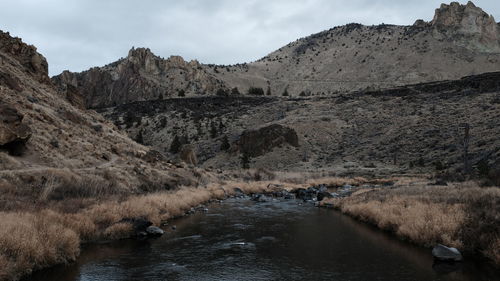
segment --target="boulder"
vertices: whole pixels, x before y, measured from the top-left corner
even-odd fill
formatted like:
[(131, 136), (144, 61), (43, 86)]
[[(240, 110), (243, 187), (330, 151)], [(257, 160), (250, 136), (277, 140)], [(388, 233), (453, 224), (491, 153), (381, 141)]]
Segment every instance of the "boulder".
[(24, 116), (18, 112), (15, 108), (4, 104), (5, 105), (0, 105), (0, 148), (7, 150), (11, 155), (21, 155), (24, 149), (25, 144), (31, 136), (31, 131), (30, 127), (23, 123)]
[(148, 220), (147, 220), (144, 218), (138, 217), (140, 218), (125, 218), (120, 221), (120, 223), (128, 223), (132, 224), (134, 230), (137, 234), (141, 232), (146, 232), (147, 228), (153, 224), (153, 223)]
[(161, 228), (154, 226), (150, 226), (146, 228), (146, 233), (151, 236), (160, 236), (164, 234), (164, 232)]
[(321, 201), (326, 198), (333, 198), (334, 196), (330, 193), (326, 191), (321, 191), (323, 192), (318, 192), (317, 196), (317, 200), (320, 201)]
[(233, 188), (233, 189), (236, 195), (244, 195), (244, 194), (243, 190), (237, 187)]
[(258, 202), (265, 202), (269, 201), (267, 197), (263, 194), (253, 194), (252, 196), (252, 200)]
[(463, 259), (462, 255), (461, 254), (458, 250), (459, 249), (447, 247), (441, 244), (438, 244), (438, 245), (434, 247), (432, 251), (432, 255), (438, 260), (445, 261), (462, 261)]

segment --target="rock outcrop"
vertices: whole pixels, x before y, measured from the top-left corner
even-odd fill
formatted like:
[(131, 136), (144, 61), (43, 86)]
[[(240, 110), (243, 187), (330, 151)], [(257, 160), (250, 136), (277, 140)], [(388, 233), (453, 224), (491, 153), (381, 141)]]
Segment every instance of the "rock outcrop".
[(293, 129), (276, 124), (275, 124), (255, 130), (248, 130), (243, 132), (236, 144), (235, 147), (238, 147), (241, 153), (254, 157), (260, 156), (278, 146), (288, 144), (297, 147), (299, 146), (299, 142), (297, 134)]
[(447, 37), (470, 48), (474, 48), (480, 51), (493, 51), (500, 52), (500, 35), (498, 26), (493, 16), (489, 15), (469, 1), (466, 5), (462, 5), (457, 2), (453, 2), (449, 5), (443, 4), (436, 11), (434, 18), (431, 23), (435, 30), (439, 33), (443, 34)]
[(39, 82), (46, 83), (50, 83), (50, 79), (48, 76), (48, 64), (45, 58), (37, 52), (36, 47), (23, 43), (20, 38), (11, 37), (9, 33), (0, 31), (0, 51), (9, 56), (0, 56), (0, 64), (9, 63), (9, 57), (17, 60), (21, 64), (25, 71), (29, 72)]
[(148, 48), (132, 48), (127, 57), (104, 67), (95, 67), (81, 73), (74, 73), (66, 71), (52, 78), (64, 93), (75, 88), (79, 90), (79, 96), (84, 97), (87, 108), (109, 107), (136, 101), (153, 100), (182, 96), (196, 96), (214, 94), (220, 89), (226, 89), (224, 83), (206, 72), (197, 61), (186, 62), (182, 57), (174, 56), (167, 59), (163, 59), (153, 54)]
[(21, 114), (14, 108), (3, 103), (0, 107), (0, 150), (6, 150), (12, 155), (17, 155), (21, 154), (25, 144), (29, 139), (31, 135), (31, 130), (29, 126), (23, 123), (24, 116)]

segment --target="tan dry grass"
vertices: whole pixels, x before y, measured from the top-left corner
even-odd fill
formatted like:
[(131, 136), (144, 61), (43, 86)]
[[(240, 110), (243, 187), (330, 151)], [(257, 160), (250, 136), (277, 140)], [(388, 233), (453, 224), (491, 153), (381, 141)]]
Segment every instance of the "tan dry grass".
[(343, 212), (364, 221), (370, 222), (382, 229), (394, 232), (397, 235), (418, 244), (428, 246), (441, 243), (456, 247), (468, 253), (480, 253), (500, 266), (500, 226), (498, 222), (500, 203), (500, 189), (496, 187), (480, 188), (473, 182), (460, 183), (449, 186), (430, 186), (420, 178), (415, 180), (399, 179), (396, 188), (366, 189), (354, 192), (351, 197), (327, 200), (323, 204), (330, 203)]
[(215, 184), (199, 188), (187, 187), (176, 190), (137, 196), (130, 196), (126, 201), (112, 200), (91, 206), (76, 213), (63, 213), (49, 209), (45, 209), (35, 214), (30, 212), (0, 212), (1, 225), (0, 230), (0, 280), (15, 280), (35, 270), (53, 265), (72, 261), (78, 256), (80, 243), (102, 239), (117, 239), (129, 237), (132, 232), (130, 224), (119, 223), (124, 218), (143, 217), (158, 225), (163, 221), (170, 219), (183, 214), (189, 209), (212, 199), (221, 199), (228, 195), (234, 194), (234, 187), (237, 187), (248, 193), (261, 192), (267, 188), (268, 182), (255, 183), (251, 182), (244, 183), (228, 182), (222, 185)]

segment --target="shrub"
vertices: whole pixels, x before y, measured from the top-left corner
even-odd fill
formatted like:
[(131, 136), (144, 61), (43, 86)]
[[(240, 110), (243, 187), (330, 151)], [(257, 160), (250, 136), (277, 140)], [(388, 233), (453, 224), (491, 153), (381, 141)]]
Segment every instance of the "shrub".
[(224, 135), (223, 139), (222, 140), (221, 146), (220, 147), (221, 151), (228, 151), (230, 149), (230, 145), (227, 135)]
[(250, 87), (248, 91), (249, 96), (250, 95), (263, 96), (264, 94), (264, 90), (262, 88), (254, 87)]
[(222, 89), (218, 89), (216, 93), (217, 96), (228, 96), (228, 92), (227, 94), (226, 90), (221, 88)]
[(240, 95), (239, 89), (236, 87), (231, 90), (231, 95)]
[(175, 135), (173, 140), (170, 146), (169, 152), (170, 151), (172, 153), (177, 153), (179, 152), (182, 145), (178, 136), (176, 135)]
[(241, 167), (244, 169), (249, 169), (250, 167), (250, 157), (247, 153), (243, 153), (240, 160), (241, 160)]

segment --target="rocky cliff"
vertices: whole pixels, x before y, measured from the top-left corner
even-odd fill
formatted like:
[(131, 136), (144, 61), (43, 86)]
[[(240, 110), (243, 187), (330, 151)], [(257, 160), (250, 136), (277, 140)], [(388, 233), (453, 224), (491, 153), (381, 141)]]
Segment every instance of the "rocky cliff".
[(134, 101), (153, 100), (181, 96), (191, 96), (214, 95), (218, 89), (225, 89), (225, 84), (206, 72), (197, 61), (185, 62), (182, 57), (174, 56), (167, 59), (163, 59), (153, 54), (148, 48), (132, 48), (127, 57), (104, 67), (96, 67), (81, 73), (73, 73), (66, 71), (53, 78), (63, 92), (67, 93), (77, 89), (84, 100), (87, 107), (92, 108), (113, 106)]

